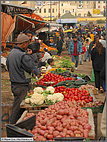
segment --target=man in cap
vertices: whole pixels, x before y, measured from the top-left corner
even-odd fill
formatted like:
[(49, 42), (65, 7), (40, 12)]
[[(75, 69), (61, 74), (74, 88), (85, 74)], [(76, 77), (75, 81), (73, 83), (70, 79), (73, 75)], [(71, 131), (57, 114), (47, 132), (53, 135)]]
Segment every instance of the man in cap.
[(12, 124), (16, 123), (19, 118), (21, 114), (20, 105), (22, 101), (26, 97), (30, 81), (31, 81), (31, 75), (30, 75), (33, 70), (34, 66), (34, 61), (32, 57), (32, 56), (26, 54), (25, 51), (27, 48), (29, 41), (29, 40), (28, 36), (22, 33), (20, 33), (17, 38), (17, 46), (15, 45), (14, 49), (12, 49), (7, 58), (7, 60), (6, 62), (9, 73), (11, 84), (11, 89), (14, 96), (14, 100), (13, 104), (12, 113), (10, 119), (10, 123)]
[[(79, 54), (81, 54), (82, 53), (82, 43), (79, 40), (77, 40), (77, 37), (74, 35), (73, 40), (71, 42), (69, 46), (68, 53), (69, 55), (72, 55), (72, 62), (75, 62), (75, 69), (77, 69), (78, 66), (78, 62), (79, 62)], [(75, 61), (76, 61), (76, 62)]]

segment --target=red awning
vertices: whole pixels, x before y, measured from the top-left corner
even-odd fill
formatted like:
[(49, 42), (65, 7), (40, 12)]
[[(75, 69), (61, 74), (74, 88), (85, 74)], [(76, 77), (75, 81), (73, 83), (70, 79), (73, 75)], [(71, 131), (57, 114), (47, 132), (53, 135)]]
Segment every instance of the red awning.
[(37, 30), (43, 27), (45, 27), (43, 26), (47, 23), (43, 20), (43, 18), (38, 15), (37, 15), (33, 13), (34, 14), (20, 14), (18, 15), (17, 26), (17, 31), (26, 31), (27, 29), (31, 29), (29, 30), (34, 29), (36, 31)]

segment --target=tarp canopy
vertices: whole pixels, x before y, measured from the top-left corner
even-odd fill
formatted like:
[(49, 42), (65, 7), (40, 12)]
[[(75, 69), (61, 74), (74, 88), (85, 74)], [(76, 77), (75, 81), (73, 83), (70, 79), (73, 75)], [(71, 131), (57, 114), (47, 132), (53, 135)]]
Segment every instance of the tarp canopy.
[(5, 48), (6, 46), (6, 41), (9, 37), (10, 35), (13, 31), (15, 27), (16, 16), (15, 15), (14, 19), (9, 15), (5, 13), (1, 12), (1, 42), (3, 47)]
[(26, 31), (28, 29), (32, 29), (33, 27), (35, 31), (45, 26), (46, 23), (43, 18), (38, 15), (33, 13), (34, 14), (19, 14), (20, 17), (18, 17), (17, 22), (17, 26), (16, 30), (19, 31)]
[(45, 32), (49, 31), (49, 28), (48, 27), (45, 27), (41, 28), (35, 31), (38, 33), (41, 32)]
[(56, 23), (65, 24), (73, 23), (77, 23), (77, 18), (74, 16), (69, 12), (70, 13), (66, 13), (63, 15), (57, 20), (56, 19)]

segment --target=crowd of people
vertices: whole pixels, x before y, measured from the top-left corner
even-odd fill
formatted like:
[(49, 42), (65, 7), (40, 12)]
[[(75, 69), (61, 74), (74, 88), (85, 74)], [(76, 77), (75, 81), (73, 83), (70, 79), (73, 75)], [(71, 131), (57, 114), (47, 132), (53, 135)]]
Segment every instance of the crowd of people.
[[(33, 34), (29, 31), (25, 32), (27, 33), (21, 33), (17, 36), (16, 40), (16, 44), (14, 48), (12, 49), (7, 58), (7, 62), (6, 62), (9, 73), (11, 84), (11, 89), (14, 96), (14, 100), (11, 118), (10, 119), (10, 123), (16, 123), (16, 122), (19, 118), (21, 114), (20, 109), (20, 104), (27, 94), (27, 92), (29, 89), (29, 85), (31, 81), (31, 77), (37, 75), (35, 76), (40, 76), (41, 72), (41, 68), (42, 66), (46, 66), (47, 63), (48, 65), (47, 70), (45, 71), (49, 71), (52, 67), (54, 65), (54, 61), (51, 54), (46, 47), (43, 52), (40, 53), (40, 49), (41, 45), (39, 41), (39, 36), (37, 39), (37, 37), (33, 39)], [(95, 80), (95, 86), (100, 90), (98, 91), (102, 91), (105, 89), (103, 89), (105, 82), (105, 62), (106, 38), (105, 29), (106, 28), (97, 26), (97, 27), (93, 26), (90, 31), (90, 27), (86, 26), (85, 27), (81, 26), (77, 28), (75, 28), (75, 32), (68, 33), (65, 35), (62, 30), (60, 31), (58, 36), (55, 32), (53, 38), (53, 46), (58, 49), (57, 55), (60, 57), (63, 49), (63, 45), (66, 45), (65, 46), (68, 51), (68, 55), (73, 58), (70, 58), (73, 60), (71, 61), (75, 63), (75, 69), (78, 69), (79, 60), (81, 65), (83, 64), (83, 61), (86, 62), (88, 58), (89, 61), (93, 60), (92, 61), (92, 65), (94, 70)]]

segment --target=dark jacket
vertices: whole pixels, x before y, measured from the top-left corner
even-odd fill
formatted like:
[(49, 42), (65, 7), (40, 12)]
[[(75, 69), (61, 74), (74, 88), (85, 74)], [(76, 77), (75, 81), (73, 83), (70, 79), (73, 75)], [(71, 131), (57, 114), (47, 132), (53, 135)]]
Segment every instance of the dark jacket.
[[(28, 84), (29, 84), (29, 83), (31, 80), (30, 75), (34, 67), (34, 61), (32, 56), (26, 54), (25, 52), (26, 51), (17, 46), (16, 45), (14, 49), (12, 49), (7, 58), (6, 65), (7, 63), (8, 72), (9, 70), (10, 81), (13, 83)], [(28, 75), (29, 77), (26, 76)]]
[(58, 40), (57, 43), (57, 48), (58, 50), (62, 50), (63, 42), (62, 40)]
[(91, 52), (91, 57), (93, 68), (95, 71), (101, 71), (103, 69), (105, 62), (105, 51), (106, 53), (105, 49), (106, 50), (103, 46), (102, 52), (103, 53), (99, 55), (97, 48), (96, 46), (94, 49), (93, 47), (93, 50)]

